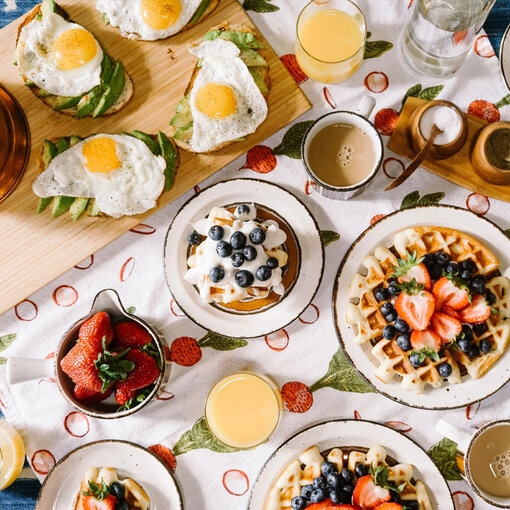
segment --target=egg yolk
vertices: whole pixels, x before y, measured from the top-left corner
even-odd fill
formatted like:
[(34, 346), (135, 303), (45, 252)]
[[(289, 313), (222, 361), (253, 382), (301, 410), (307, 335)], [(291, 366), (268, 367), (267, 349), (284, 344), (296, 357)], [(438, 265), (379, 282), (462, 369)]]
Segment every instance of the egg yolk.
[(141, 0), (141, 8), (143, 19), (147, 25), (154, 29), (160, 30), (165, 29), (171, 25), (175, 24), (181, 13), (182, 7), (180, 0)]
[(226, 85), (214, 83), (208, 83), (200, 88), (196, 94), (195, 105), (198, 110), (212, 118), (218, 119), (226, 117), (236, 111), (237, 101), (232, 88)]
[(78, 68), (85, 64), (94, 58), (97, 52), (97, 44), (91, 33), (81, 28), (74, 28), (62, 33), (54, 42), (52, 48), (53, 54), (59, 68), (63, 70), (70, 70)]
[(96, 173), (108, 173), (113, 170), (118, 169), (121, 165), (117, 155), (115, 141), (110, 138), (104, 137), (99, 137), (85, 142), (82, 148), (82, 153), (85, 159), (85, 166), (88, 171)]

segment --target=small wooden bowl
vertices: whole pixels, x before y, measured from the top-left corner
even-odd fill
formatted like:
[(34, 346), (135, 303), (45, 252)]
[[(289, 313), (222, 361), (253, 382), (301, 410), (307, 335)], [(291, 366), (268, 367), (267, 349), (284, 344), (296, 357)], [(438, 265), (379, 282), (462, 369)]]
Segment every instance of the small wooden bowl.
[(482, 179), (493, 184), (500, 185), (506, 185), (510, 184), (510, 170), (502, 169), (490, 163), (486, 153), (486, 145), (491, 134), (500, 129), (510, 129), (510, 122), (506, 121), (501, 121), (488, 124), (480, 130), (475, 142), (471, 155), (471, 162), (474, 170)]
[(462, 124), (461, 130), (457, 138), (450, 143), (441, 145), (434, 143), (427, 156), (436, 159), (444, 159), (449, 157), (458, 152), (466, 142), (468, 134), (468, 126), (466, 116), (454, 103), (444, 100), (434, 100), (424, 104), (415, 110), (409, 119), (408, 132), (409, 142), (417, 154), (425, 145), (427, 140), (421, 131), (420, 124), (423, 114), (430, 108), (437, 106), (446, 106), (452, 108), (460, 115)]

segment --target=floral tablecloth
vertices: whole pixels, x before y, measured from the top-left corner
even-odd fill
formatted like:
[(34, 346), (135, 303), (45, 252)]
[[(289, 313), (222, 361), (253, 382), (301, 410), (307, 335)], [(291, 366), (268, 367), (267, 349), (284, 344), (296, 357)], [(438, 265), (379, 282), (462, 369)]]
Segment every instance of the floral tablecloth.
[[(52, 380), (12, 387), (7, 386), (4, 368), (0, 366), (0, 405), (7, 419), (23, 434), (31, 467), (41, 480), (57, 460), (74, 447), (101, 438), (132, 439), (158, 453), (173, 470), (183, 491), (186, 508), (244, 509), (255, 476), (271, 452), (291, 434), (310, 424), (336, 417), (360, 418), (384, 422), (412, 437), (429, 452), (451, 484), (458, 510), (488, 508), (461, 479), (455, 460), (455, 444), (441, 438), (433, 429), (439, 413), (402, 406), (372, 392), (349, 365), (340, 349), (333, 329), (330, 306), (334, 278), (343, 255), (354, 240), (372, 221), (397, 209), (417, 203), (446, 203), (464, 207), (489, 218), (505, 229), (510, 228), (510, 205), (456, 186), (423, 170), (417, 171), (404, 185), (389, 193), (382, 190), (407, 162), (387, 149), (382, 170), (364, 195), (348, 202), (337, 202), (320, 197), (303, 173), (299, 156), (299, 140), (311, 119), (334, 108), (354, 109), (365, 94), (370, 93), (378, 100), (371, 118), (387, 142), (406, 94), (429, 99), (436, 97), (452, 100), (463, 109), (491, 121), (510, 117), (510, 97), (500, 76), (497, 58), (485, 33), (476, 40), (475, 49), (459, 72), (448, 78), (427, 78), (414, 74), (403, 65), (397, 41), (409, 7), (409, 0), (359, 0), (371, 30), (365, 61), (356, 75), (344, 84), (323, 86), (308, 79), (297, 67), (293, 53), (296, 16), (307, 0), (245, 0), (244, 5), (315, 107), (291, 127), (284, 129), (189, 192), (16, 306), (0, 317), (0, 349), (10, 355), (38, 357), (51, 356), (61, 335), (68, 325), (87, 312), (94, 294), (106, 287), (116, 288), (124, 303), (163, 331), (171, 348), (172, 370), (170, 384), (147, 409), (131, 417), (108, 422), (85, 417), (63, 403)], [(168, 292), (162, 272), (163, 241), (168, 225), (180, 206), (200, 188), (227, 178), (253, 176), (283, 185), (305, 202), (319, 223), (326, 246), (326, 264), (322, 284), (312, 304), (294, 323), (273, 335), (248, 341), (213, 339), (181, 313)], [(222, 446), (210, 435), (203, 418), (205, 398), (212, 384), (223, 375), (245, 368), (270, 375), (281, 389), (286, 409), (279, 428), (268, 442), (246, 453)], [(469, 408), (441, 413), (441, 417), (468, 429), (495, 418), (510, 417), (510, 388), (509, 384), (490, 398)], [(0, 494), (0, 508), (31, 508), (36, 489), (26, 469), (18, 483)], [(18, 16), (34, 3), (8, 0), (0, 8), (0, 20), (5, 23), (8, 15)]]

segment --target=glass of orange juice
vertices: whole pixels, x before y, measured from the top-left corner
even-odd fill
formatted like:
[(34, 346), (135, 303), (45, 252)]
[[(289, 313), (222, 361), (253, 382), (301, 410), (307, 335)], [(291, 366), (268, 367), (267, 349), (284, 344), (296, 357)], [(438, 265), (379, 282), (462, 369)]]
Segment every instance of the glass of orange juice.
[(21, 472), (23, 468), (25, 456), (25, 451), (23, 442), (17, 431), (4, 420), (0, 420), (0, 490), (5, 489), (14, 482)]
[(238, 448), (250, 448), (258, 445), (267, 440), (276, 428), (279, 422), (282, 410), (282, 399), (278, 388), (272, 380), (264, 376), (249, 372), (237, 372), (222, 379), (211, 389), (206, 402), (205, 416), (209, 427), (214, 436), (226, 445)]
[(325, 83), (338, 83), (345, 80), (355, 73), (363, 60), (367, 34), (366, 21), (364, 15), (357, 5), (349, 0), (312, 0), (300, 13), (297, 23), (297, 37), (295, 47), (296, 58), (302, 70), (313, 80)]

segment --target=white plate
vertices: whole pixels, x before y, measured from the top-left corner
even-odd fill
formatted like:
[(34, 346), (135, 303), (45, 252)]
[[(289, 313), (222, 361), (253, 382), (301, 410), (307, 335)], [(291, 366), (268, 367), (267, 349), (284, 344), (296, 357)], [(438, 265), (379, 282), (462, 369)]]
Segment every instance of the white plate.
[(501, 70), (503, 77), (508, 89), (510, 90), (510, 28), (510, 24), (505, 31), (501, 42), (500, 49), (500, 62)]
[(78, 491), (86, 469), (90, 466), (101, 467), (111, 467), (117, 469), (120, 478), (131, 478), (139, 484), (147, 493), (151, 501), (149, 510), (182, 510), (183, 506), (181, 494), (176, 482), (167, 467), (150, 451), (133, 443), (116, 440), (106, 440), (86, 444), (72, 451), (57, 462), (44, 481), (37, 501), (35, 510), (57, 510), (72, 509), (74, 500)]
[(335, 447), (370, 447), (376, 444), (383, 446), (387, 451), (388, 455), (400, 463), (409, 463), (415, 467), (413, 478), (422, 480), (425, 484), (434, 510), (454, 510), (454, 503), (447, 483), (433, 462), (424, 450), (412, 440), (391, 428), (377, 423), (363, 420), (332, 420), (308, 428), (291, 437), (278, 448), (266, 462), (259, 473), (253, 487), (248, 504), (247, 510), (260, 510), (264, 508), (264, 502), (272, 484), (285, 466), (302, 452), (310, 446), (317, 445), (321, 451)]
[[(169, 228), (165, 241), (164, 268), (167, 282), (174, 299), (186, 315), (203, 328), (226, 336), (242, 338), (260, 337), (281, 329), (297, 318), (306, 308), (312, 300), (320, 284), (323, 272), (324, 254), (318, 227), (312, 215), (302, 202), (289, 192), (279, 186), (256, 179), (234, 179), (215, 184), (203, 190), (188, 201), (177, 214)], [(244, 202), (257, 204), (272, 210), (285, 221), (294, 233), (300, 252), (301, 264), (298, 276), (292, 289), (273, 306), (256, 313), (239, 315), (227, 312), (203, 301), (195, 287), (183, 278), (187, 268), (187, 238), (192, 229), (191, 224), (208, 215), (213, 206), (222, 206)]]
[(337, 335), (344, 351), (352, 364), (371, 386), (384, 395), (396, 401), (414, 407), (428, 409), (448, 409), (466, 406), (487, 397), (497, 391), (510, 380), (510, 367), (508, 351), (501, 357), (485, 376), (477, 380), (467, 377), (459, 384), (446, 384), (439, 388), (428, 388), (421, 394), (401, 389), (400, 377), (395, 376), (391, 383), (385, 384), (374, 376), (378, 361), (370, 352), (371, 344), (358, 345), (354, 343), (354, 328), (345, 322), (345, 306), (348, 301), (348, 288), (354, 273), (367, 271), (360, 265), (363, 258), (372, 253), (377, 246), (391, 247), (393, 234), (406, 228), (415, 226), (435, 225), (453, 228), (471, 235), (486, 245), (500, 261), (500, 270), (505, 276), (510, 277), (510, 240), (501, 229), (489, 220), (467, 210), (452, 206), (440, 206), (422, 206), (401, 210), (386, 216), (363, 232), (346, 253), (338, 272), (333, 293), (334, 322)]

